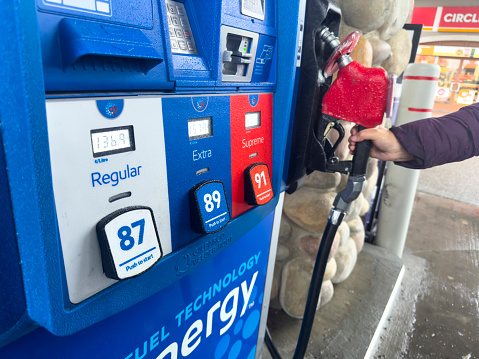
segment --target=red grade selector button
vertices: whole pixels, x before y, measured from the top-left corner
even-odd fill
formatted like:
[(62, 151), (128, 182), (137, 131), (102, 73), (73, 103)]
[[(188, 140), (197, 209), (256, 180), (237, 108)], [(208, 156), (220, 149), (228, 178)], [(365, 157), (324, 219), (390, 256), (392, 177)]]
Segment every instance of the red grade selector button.
[(256, 163), (247, 167), (244, 172), (245, 200), (249, 205), (263, 205), (269, 202), (274, 196), (272, 188), (269, 170), (268, 166), (263, 163)]

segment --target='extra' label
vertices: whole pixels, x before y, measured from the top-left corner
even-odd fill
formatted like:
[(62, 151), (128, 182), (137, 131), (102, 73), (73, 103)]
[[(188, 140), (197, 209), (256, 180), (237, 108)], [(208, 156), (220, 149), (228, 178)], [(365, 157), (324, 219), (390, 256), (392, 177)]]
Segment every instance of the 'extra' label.
[(129, 179), (138, 176), (141, 174), (140, 170), (143, 166), (134, 166), (126, 165), (126, 168), (118, 171), (114, 171), (110, 173), (106, 173), (96, 172), (91, 173), (91, 179), (92, 187), (96, 187), (104, 185), (110, 185), (114, 187), (118, 185), (120, 181)]
[(197, 151), (199, 150), (194, 150), (193, 153), (193, 161), (196, 161), (212, 157), (212, 150), (203, 150)]

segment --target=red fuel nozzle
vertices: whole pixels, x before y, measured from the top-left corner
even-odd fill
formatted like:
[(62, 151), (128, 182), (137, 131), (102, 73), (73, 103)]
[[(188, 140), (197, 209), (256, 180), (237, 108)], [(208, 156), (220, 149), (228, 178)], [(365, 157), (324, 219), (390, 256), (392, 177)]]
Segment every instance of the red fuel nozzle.
[(373, 128), (382, 123), (387, 102), (389, 83), (386, 71), (380, 68), (368, 68), (354, 61), (339, 70), (336, 79), (323, 98), (322, 113), (341, 120), (352, 122), (367, 128)]
[(324, 97), (322, 107), (322, 113), (335, 118), (355, 123), (368, 128), (374, 127), (382, 123), (383, 115), (386, 109), (388, 97), (389, 83), (386, 71), (379, 68), (367, 68), (352, 60), (349, 55), (353, 50), (359, 40), (359, 32), (355, 31), (349, 35), (340, 43), (334, 35), (325, 28), (321, 33), (322, 40), (335, 47), (332, 53), (326, 62), (323, 72), (325, 77), (329, 77), (339, 69), (337, 78)]

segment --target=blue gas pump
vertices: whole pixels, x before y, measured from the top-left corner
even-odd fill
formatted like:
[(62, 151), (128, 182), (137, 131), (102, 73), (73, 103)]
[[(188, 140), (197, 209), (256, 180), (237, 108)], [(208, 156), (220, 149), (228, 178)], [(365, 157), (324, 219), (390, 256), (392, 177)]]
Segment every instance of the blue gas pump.
[[(294, 121), (296, 97), (309, 96), (306, 86), (299, 84), (301, 56), (313, 57), (310, 37), (303, 40), (306, 0), (296, 2), (267, 0), (215, 1), (37, 0), (33, 2), (4, 1), (0, 21), (5, 32), (0, 41), (2, 51), (0, 111), (0, 199), (2, 235), (0, 246), (0, 357), (37, 358), (259, 358), (262, 349), (285, 183), (295, 181), (303, 174), (304, 164), (284, 160), (302, 149), (300, 134), (292, 136), (293, 128), (309, 128), (310, 122)], [(326, 1), (314, 0), (309, 6), (317, 12), (315, 28), (340, 26), (337, 8)], [(301, 174), (283, 179), (288, 167)]]
[(0, 357), (24, 358), (175, 358), (188, 356), (198, 358), (254, 358), (260, 355), (264, 333), (274, 259), (280, 189), (292, 94), (298, 42), (281, 34), (299, 34), (300, 4), (270, 1), (182, 1), (108, 0), (88, 1), (40, 0), (29, 2), (4, 2), (0, 22), (5, 32), (0, 42), (2, 51), (1, 92), (0, 200), (2, 209), (0, 340)]

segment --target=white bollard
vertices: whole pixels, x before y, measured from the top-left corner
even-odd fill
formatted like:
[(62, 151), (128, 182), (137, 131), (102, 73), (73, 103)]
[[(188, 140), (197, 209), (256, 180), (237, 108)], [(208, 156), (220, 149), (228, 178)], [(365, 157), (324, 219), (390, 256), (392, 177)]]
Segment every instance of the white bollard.
[[(419, 176), (419, 170), (408, 169), (398, 166), (391, 162), (388, 166), (379, 209), (377, 232), (375, 244), (389, 250), (401, 258), (405, 243)], [(438, 65), (426, 64), (410, 64), (406, 69), (403, 76), (401, 96), (395, 125), (400, 125), (421, 119), (431, 117), (440, 69)]]

